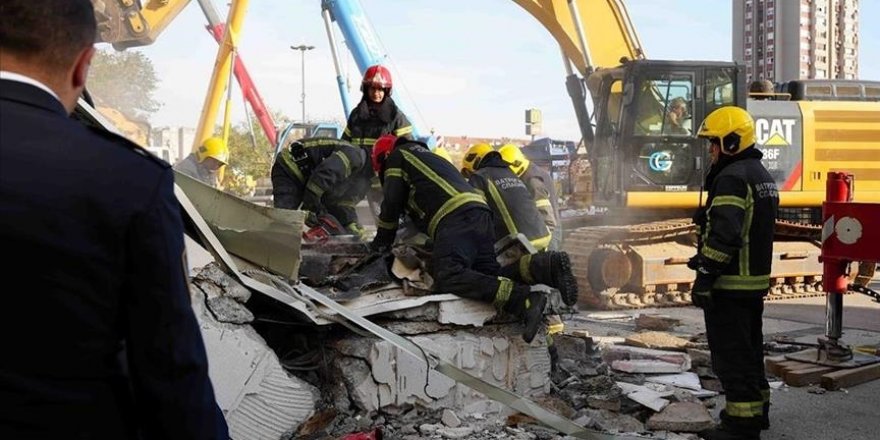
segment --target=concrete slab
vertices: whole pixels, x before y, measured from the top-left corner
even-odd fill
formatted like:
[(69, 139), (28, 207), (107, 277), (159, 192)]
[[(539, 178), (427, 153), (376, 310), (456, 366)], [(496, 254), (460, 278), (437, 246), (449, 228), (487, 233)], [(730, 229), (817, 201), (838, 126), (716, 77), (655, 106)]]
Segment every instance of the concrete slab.
[[(387, 342), (373, 338), (348, 338), (335, 345), (340, 354), (336, 362), (345, 379), (352, 401), (360, 410), (369, 411), (414, 404), (434, 409), (452, 409), (463, 415), (465, 406), (474, 411), (478, 405), (483, 413), (491, 409), (483, 404), (485, 396), (433, 370), (428, 370), (424, 360), (402, 352)], [(440, 355), (460, 368), (488, 382), (528, 397), (543, 395), (549, 391), (550, 358), (543, 338), (538, 338), (530, 345), (524, 343), (512, 326), (490, 325), (476, 330), (452, 330), (410, 337), (415, 344)], [(369, 373), (352, 369), (352, 359), (363, 362)]]

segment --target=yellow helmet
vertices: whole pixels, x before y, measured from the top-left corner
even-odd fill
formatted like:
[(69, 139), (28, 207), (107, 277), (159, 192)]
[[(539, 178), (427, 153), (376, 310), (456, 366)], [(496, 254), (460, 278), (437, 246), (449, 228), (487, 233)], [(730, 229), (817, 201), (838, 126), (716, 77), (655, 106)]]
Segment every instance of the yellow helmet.
[(756, 140), (755, 131), (755, 124), (751, 115), (744, 109), (733, 106), (726, 106), (717, 109), (707, 115), (700, 127), (697, 136), (703, 138), (714, 140), (721, 146), (721, 153), (729, 155), (735, 155), (754, 145)]
[(209, 157), (214, 158), (223, 164), (227, 164), (229, 153), (228, 148), (221, 138), (216, 137), (212, 137), (205, 140), (196, 152), (197, 157), (199, 164)]
[(453, 163), (453, 161), (448, 151), (445, 147), (442, 147), (438, 146), (432, 151), (437, 155), (442, 157), (448, 161), (448, 162)]
[(462, 159), (462, 170), (464, 174), (472, 173), (476, 170), (483, 157), (490, 152), (494, 151), (493, 147), (486, 143), (477, 143), (469, 147)]
[(499, 150), (499, 152), (505, 161), (511, 164), (510, 167), (511, 171), (518, 176), (521, 176), (528, 167), (530, 162), (522, 152), (520, 148), (512, 144), (504, 144)]

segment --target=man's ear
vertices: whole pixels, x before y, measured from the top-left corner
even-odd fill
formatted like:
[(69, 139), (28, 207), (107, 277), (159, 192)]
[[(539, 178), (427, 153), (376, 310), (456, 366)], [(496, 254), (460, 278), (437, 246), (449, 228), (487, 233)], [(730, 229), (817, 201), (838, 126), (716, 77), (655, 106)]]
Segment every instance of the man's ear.
[(82, 50), (77, 57), (74, 65), (71, 86), (77, 90), (80, 90), (85, 87), (87, 77), (88, 77), (89, 68), (95, 52), (94, 46), (90, 46)]

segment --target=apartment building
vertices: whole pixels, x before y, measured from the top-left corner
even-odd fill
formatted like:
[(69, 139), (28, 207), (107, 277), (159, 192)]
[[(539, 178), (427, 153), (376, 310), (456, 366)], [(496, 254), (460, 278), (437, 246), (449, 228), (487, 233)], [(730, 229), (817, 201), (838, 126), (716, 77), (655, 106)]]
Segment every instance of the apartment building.
[(859, 0), (733, 0), (732, 26), (733, 36), (732, 41), (733, 59), (746, 65), (747, 80), (766, 79), (776, 82), (798, 79), (856, 79), (858, 70), (858, 26)]

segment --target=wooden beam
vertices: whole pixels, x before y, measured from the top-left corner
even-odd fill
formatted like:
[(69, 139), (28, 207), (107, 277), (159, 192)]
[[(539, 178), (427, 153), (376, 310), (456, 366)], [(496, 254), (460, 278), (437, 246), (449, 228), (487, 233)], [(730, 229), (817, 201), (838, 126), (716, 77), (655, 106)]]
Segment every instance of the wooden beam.
[(821, 378), (821, 384), (823, 388), (830, 390), (837, 390), (866, 382), (880, 378), (880, 362), (866, 366), (849, 369), (843, 369), (823, 375)]

